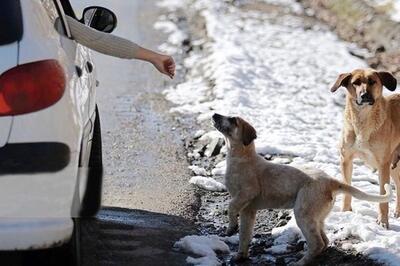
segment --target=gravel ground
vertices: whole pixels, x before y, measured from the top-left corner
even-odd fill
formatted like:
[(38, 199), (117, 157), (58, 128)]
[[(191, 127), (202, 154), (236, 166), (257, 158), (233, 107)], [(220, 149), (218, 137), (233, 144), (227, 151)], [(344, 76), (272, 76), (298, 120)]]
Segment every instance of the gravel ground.
[[(105, 171), (103, 201), (103, 205), (135, 209), (139, 209), (176, 215), (192, 215), (188, 211), (193, 200), (193, 195), (187, 182), (188, 170), (181, 138), (187, 134), (185, 120), (169, 113), (170, 104), (163, 98), (162, 91), (171, 81), (161, 75), (150, 64), (137, 61), (131, 61), (118, 59), (95, 54), (95, 61), (97, 65), (100, 86), (97, 96), (102, 125)], [(106, 6), (115, 11), (120, 20), (119, 26), (115, 34), (129, 38), (146, 47), (156, 49), (163, 41), (164, 36), (152, 28), (161, 11), (156, 5), (156, 1), (133, 1), (128, 4), (123, 1), (116, 1)], [(179, 76), (172, 82), (179, 82)]]

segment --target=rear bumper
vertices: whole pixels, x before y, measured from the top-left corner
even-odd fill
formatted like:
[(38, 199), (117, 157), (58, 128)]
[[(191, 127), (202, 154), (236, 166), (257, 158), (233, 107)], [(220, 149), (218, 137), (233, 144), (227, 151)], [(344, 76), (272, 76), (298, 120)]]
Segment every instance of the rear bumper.
[(8, 144), (0, 149), (0, 175), (15, 174), (51, 173), (60, 171), (68, 165), (70, 161), (70, 150), (68, 146), (62, 143), (52, 142), (40, 142), (36, 143), (26, 143)]
[(72, 235), (74, 225), (71, 218), (48, 218), (44, 219), (40, 218), (34, 219), (0, 219), (0, 250), (5, 251), (36, 249), (44, 249), (59, 246), (69, 241)]

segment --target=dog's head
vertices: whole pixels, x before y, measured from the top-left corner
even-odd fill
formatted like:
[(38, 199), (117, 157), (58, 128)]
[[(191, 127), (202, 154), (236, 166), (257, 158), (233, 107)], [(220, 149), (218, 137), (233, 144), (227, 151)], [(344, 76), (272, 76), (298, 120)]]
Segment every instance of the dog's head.
[(335, 92), (339, 87), (346, 87), (350, 98), (355, 101), (357, 105), (361, 106), (365, 104), (369, 105), (373, 105), (378, 98), (382, 97), (383, 86), (392, 91), (396, 90), (397, 83), (396, 79), (391, 73), (387, 72), (380, 72), (370, 69), (357, 69), (350, 73), (344, 73), (339, 75), (335, 83), (331, 88), (331, 92)]
[(223, 116), (219, 114), (214, 114), (212, 118), (214, 127), (226, 137), (231, 145), (235, 145), (247, 146), (251, 144), (257, 137), (256, 130), (246, 121), (239, 117), (231, 117)]

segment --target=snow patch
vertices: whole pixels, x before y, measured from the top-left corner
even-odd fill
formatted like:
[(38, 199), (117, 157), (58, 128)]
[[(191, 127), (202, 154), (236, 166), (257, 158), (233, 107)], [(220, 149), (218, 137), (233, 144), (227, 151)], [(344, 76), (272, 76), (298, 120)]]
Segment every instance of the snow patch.
[(192, 165), (188, 167), (191, 171), (192, 170), (194, 174), (201, 176), (205, 176), (207, 175), (207, 171), (203, 168), (195, 165)]
[(213, 235), (206, 236), (202, 236), (190, 235), (191, 236), (186, 236), (174, 244), (174, 247), (189, 253), (192, 253), (202, 257), (198, 258), (188, 257), (186, 261), (191, 264), (205, 266), (215, 266), (221, 264), (217, 257), (216, 252), (223, 253), (229, 253), (230, 250), (227, 244), (220, 240), (219, 236)]
[(219, 162), (214, 168), (212, 171), (212, 175), (217, 176), (221, 176), (225, 175), (226, 169), (226, 160)]
[(239, 245), (239, 236), (237, 233), (236, 235), (224, 237), (220, 237), (221, 240), (228, 243), (237, 245), (238, 243)]
[(225, 185), (213, 179), (213, 178), (201, 176), (194, 176), (190, 179), (190, 183), (195, 185), (203, 189), (211, 191), (221, 192), (226, 191), (226, 189)]

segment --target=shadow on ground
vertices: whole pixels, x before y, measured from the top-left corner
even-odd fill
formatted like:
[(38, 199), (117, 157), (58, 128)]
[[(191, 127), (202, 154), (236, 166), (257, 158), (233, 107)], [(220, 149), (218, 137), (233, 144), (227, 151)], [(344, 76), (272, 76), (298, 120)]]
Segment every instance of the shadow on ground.
[[(173, 247), (174, 243), (182, 237), (188, 234), (196, 234), (195, 227), (192, 222), (177, 216), (163, 214), (145, 211), (120, 208), (104, 207), (95, 218), (85, 219), (81, 219), (80, 225), (81, 233), (81, 247), (82, 265), (86, 266), (109, 265), (132, 265), (139, 266), (143, 265), (147, 266), (156, 265), (185, 265), (185, 260), (187, 255), (174, 250)], [(66, 246), (46, 250), (34, 251), (0, 252), (0, 265), (15, 266), (13, 265), (34, 266), (38, 265), (45, 266), (66, 266), (71, 264)]]
[(135, 210), (119, 208), (103, 208), (96, 218), (91, 219), (87, 219), (81, 222), (83, 265), (170, 265), (185, 265), (186, 255), (177, 251), (173, 250), (174, 243), (182, 237), (186, 235), (195, 233), (195, 229), (193, 223), (181, 217), (139, 210)]

